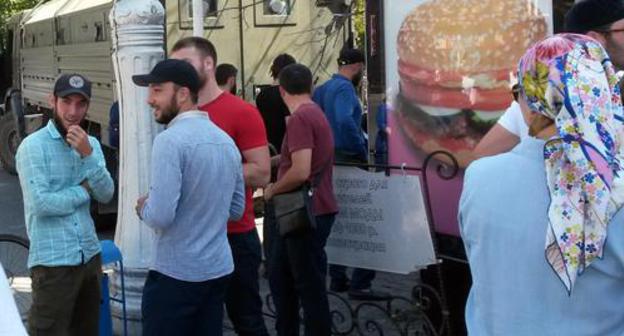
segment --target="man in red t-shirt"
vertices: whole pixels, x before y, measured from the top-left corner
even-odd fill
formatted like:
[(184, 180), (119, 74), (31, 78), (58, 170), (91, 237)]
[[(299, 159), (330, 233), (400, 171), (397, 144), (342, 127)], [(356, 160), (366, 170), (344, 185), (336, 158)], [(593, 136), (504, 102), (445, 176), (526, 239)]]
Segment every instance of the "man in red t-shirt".
[[(279, 73), (280, 92), (291, 114), (286, 127), (286, 132), (282, 145), (277, 182), (266, 187), (264, 197), (270, 202), (273, 196), (299, 189), (306, 181), (312, 183), (313, 191), (313, 211), (317, 228), (282, 237), (272, 229), (269, 268), (269, 280), (277, 314), (276, 328), (279, 335), (299, 335), (299, 305), (303, 308), (305, 335), (326, 336), (331, 335), (331, 322), (325, 280), (327, 262), (324, 247), (337, 213), (338, 209), (333, 190), (332, 178), (334, 157), (334, 143), (331, 128), (322, 110), (311, 100), (312, 74), (308, 68), (300, 64), (290, 64)], [(272, 206), (267, 206), (268, 211), (273, 211)]]
[(262, 301), (259, 294), (258, 271), (261, 261), (261, 246), (255, 223), (252, 194), (254, 188), (264, 187), (270, 180), (270, 157), (264, 124), (260, 114), (252, 105), (233, 95), (220, 89), (215, 79), (215, 66), (217, 62), (216, 48), (207, 39), (196, 37), (188, 37), (180, 40), (174, 45), (170, 57), (185, 60), (192, 64), (198, 72), (200, 79), (199, 103), (200, 109), (207, 112), (211, 120), (231, 137), (242, 154), (243, 160), (243, 170), (246, 188), (245, 212), (241, 220), (228, 223), (228, 237), (234, 261), (235, 269), (231, 277), (225, 299), (228, 315), (234, 326), (235, 331), (240, 335), (268, 335), (262, 313)]

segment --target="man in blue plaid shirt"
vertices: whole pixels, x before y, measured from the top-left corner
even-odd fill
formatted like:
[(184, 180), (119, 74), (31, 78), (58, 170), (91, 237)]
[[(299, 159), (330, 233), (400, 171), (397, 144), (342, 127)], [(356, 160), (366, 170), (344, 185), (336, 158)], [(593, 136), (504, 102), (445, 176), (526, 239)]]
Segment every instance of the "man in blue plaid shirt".
[(84, 77), (78, 74), (65, 74), (58, 78), (49, 102), (53, 110), (53, 119), (44, 127), (26, 138), (18, 149), (16, 160), (24, 201), (26, 227), (30, 241), (28, 265), (31, 270), (33, 299), (28, 326), (30, 335), (97, 335), (100, 298), (101, 263), (99, 242), (90, 213), (90, 202), (92, 198), (103, 203), (109, 202), (113, 195), (114, 183), (106, 168), (102, 150), (98, 141), (86, 133), (80, 126), (86, 115), (91, 97), (91, 83)]

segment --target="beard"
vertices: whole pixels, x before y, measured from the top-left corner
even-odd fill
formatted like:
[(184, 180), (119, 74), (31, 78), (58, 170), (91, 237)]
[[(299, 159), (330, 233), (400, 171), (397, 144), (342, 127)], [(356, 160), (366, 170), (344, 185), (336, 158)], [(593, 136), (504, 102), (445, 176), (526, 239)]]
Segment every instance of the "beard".
[(197, 70), (198, 74), (199, 82), (200, 86), (198, 87), (203, 88), (207, 81), (207, 77), (205, 73), (205, 67), (202, 62), (201, 68)]
[(68, 132), (67, 128), (64, 126), (60, 118), (56, 112), (56, 110), (54, 110), (53, 113), (53, 119), (55, 126), (57, 130), (61, 136), (61, 138), (65, 140)]
[[(62, 139), (66, 141), (68, 130), (64, 125), (62, 120), (61, 119), (58, 115), (56, 108), (54, 108), (53, 111), (53, 120), (54, 124)], [(81, 121), (77, 124), (82, 126), (82, 122), (83, 123), (86, 117), (86, 116), (81, 119)]]
[(170, 100), (169, 104), (161, 109), (161, 114), (159, 118), (155, 118), (157, 123), (166, 125), (170, 123), (179, 113), (179, 108), (177, 103), (177, 99), (174, 94)]
[(353, 76), (352, 83), (353, 85), (356, 89), (360, 87), (359, 86), (362, 80), (363, 76), (363, 72), (361, 71), (359, 72)]
[(233, 95), (237, 95), (237, 88), (238, 87), (234, 86), (230, 89), (230, 93)]

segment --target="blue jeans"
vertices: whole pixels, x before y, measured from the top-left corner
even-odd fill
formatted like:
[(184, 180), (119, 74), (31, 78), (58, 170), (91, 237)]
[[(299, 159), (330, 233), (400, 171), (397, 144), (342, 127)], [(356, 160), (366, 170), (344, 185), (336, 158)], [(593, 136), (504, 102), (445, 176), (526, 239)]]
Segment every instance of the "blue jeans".
[(232, 233), (228, 234), (228, 239), (232, 252), (235, 268), (229, 279), (228, 287), (225, 300), (227, 312), (236, 332), (240, 336), (268, 336), (268, 332), (264, 323), (262, 311), (262, 302), (259, 292), (258, 273), (261, 260), (261, 244), (256, 228), (251, 231), (242, 233)]
[[(276, 329), (279, 336), (294, 336), (299, 335), (300, 324), (299, 307), (303, 307), (304, 328), (306, 336), (329, 336), (331, 332), (331, 320), (325, 282), (326, 257), (318, 230), (311, 229), (304, 232), (284, 237), (280, 236), (277, 230), (271, 230), (271, 250), (269, 264), (269, 284), (277, 312)], [(329, 221), (333, 222), (334, 215), (316, 216), (317, 224)], [(275, 227), (275, 223), (265, 223)], [(268, 210), (273, 211), (269, 205)]]
[(144, 287), (142, 300), (143, 336), (194, 335), (202, 335), (221, 336), (223, 332), (223, 306), (227, 283), (227, 276), (202, 282), (188, 282), (175, 279), (155, 271), (149, 271)]

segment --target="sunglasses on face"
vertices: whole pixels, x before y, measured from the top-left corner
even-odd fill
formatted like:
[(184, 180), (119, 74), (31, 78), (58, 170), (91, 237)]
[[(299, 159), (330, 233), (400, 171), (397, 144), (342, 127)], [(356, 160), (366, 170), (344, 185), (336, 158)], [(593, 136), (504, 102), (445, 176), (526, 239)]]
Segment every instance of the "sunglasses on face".
[(598, 32), (605, 34), (610, 34), (620, 32), (624, 32), (624, 28), (619, 28), (621, 29), (613, 29), (605, 30), (601, 30)]

